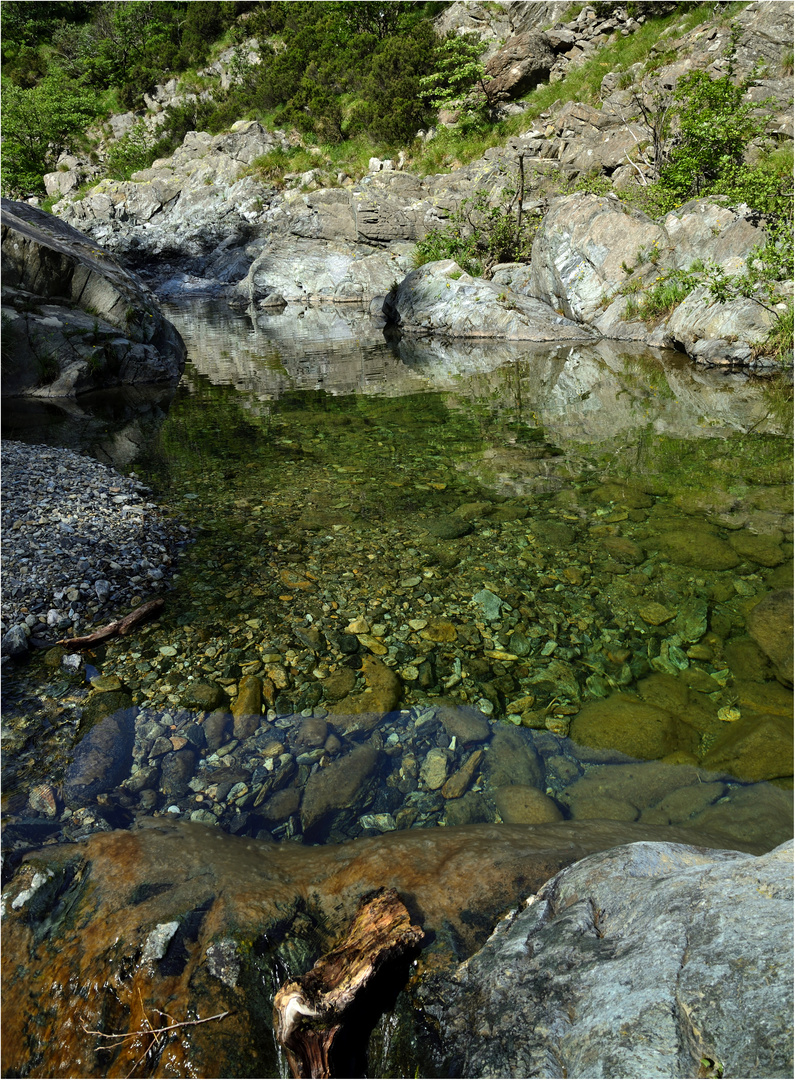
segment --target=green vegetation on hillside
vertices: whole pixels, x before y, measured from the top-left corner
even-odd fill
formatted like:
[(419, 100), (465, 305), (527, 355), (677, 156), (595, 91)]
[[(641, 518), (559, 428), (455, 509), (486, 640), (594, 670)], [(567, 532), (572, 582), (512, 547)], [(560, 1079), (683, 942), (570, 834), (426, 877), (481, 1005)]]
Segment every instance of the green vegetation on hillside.
[[(439, 44), (431, 20), (446, 4), (393, 0), (386, 5), (368, 0), (341, 2), (291, 0), (259, 3), (206, 0), (112, 0), (29, 4), (8, 0), (2, 4), (4, 192), (20, 195), (43, 190), (41, 179), (64, 149), (88, 149), (80, 134), (91, 120), (143, 105), (143, 95), (172, 76), (179, 76), (184, 91), (201, 91), (208, 82), (195, 73), (224, 47), (237, 46), (237, 81), (211, 99), (195, 98), (169, 109), (157, 146), (145, 139), (141, 128), (128, 135), (109, 163), (111, 174), (122, 177), (175, 149), (188, 130), (199, 128), (216, 133), (240, 118), (266, 119), (270, 125), (294, 129), (311, 141), (332, 145), (365, 137), (378, 147), (395, 147), (411, 141), (418, 128), (432, 119), (435, 111), (422, 94), (421, 79), (433, 73)], [(254, 36), (260, 41), (261, 64), (246, 64), (244, 42)], [(60, 115), (52, 117), (49, 105), (56, 96), (65, 102)]]

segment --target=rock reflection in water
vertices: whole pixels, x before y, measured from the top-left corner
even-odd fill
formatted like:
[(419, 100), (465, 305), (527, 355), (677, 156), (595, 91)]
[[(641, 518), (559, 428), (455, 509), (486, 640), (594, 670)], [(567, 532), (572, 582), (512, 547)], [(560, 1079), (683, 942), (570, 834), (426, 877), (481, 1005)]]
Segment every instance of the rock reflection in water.
[(90, 392), (75, 398), (50, 398), (45, 401), (30, 397), (4, 400), (2, 415), (2, 438), (62, 447), (86, 454), (123, 472), (135, 463), (143, 449), (155, 441), (176, 392), (175, 387), (128, 386), (110, 390)]

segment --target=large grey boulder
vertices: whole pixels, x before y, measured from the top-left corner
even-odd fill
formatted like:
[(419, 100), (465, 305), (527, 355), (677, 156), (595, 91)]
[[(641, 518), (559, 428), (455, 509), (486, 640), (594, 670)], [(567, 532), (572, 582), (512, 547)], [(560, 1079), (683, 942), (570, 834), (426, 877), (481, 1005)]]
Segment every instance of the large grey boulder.
[(613, 297), (628, 277), (621, 264), (634, 265), (640, 251), (665, 251), (668, 246), (668, 239), (664, 229), (641, 212), (631, 210), (615, 198), (576, 194), (554, 200), (534, 241), (531, 263), (530, 294), (554, 307), (562, 309), (568, 318), (588, 323), (601, 311), (605, 299)]
[(703, 1077), (702, 1058), (715, 1064), (715, 1075), (742, 1077), (789, 1077), (793, 1076), (792, 841), (761, 857), (662, 843), (637, 843), (585, 858), (550, 879), (524, 909), (501, 922), (485, 946), (450, 975), (431, 978), (418, 994), (438, 1037), (437, 1074), (464, 1077)]
[(388, 321), (400, 328), (402, 332), (415, 335), (439, 334), (451, 338), (487, 338), (532, 341), (590, 340), (591, 332), (560, 314), (547, 304), (494, 283), (465, 274), (454, 260), (442, 260), (424, 265), (408, 274), (387, 296), (384, 307)]
[(771, 310), (751, 298), (740, 298), (722, 303), (710, 298), (708, 290), (702, 286), (690, 293), (682, 302), (667, 321), (664, 330), (676, 344), (695, 360), (712, 363), (742, 362), (750, 359), (753, 345), (765, 340), (774, 322), (775, 316)]
[(409, 271), (411, 244), (397, 245), (390, 250), (380, 250), (353, 243), (293, 238), (287, 241), (276, 236), (257, 256), (244, 279), (235, 287), (234, 297), (245, 304), (252, 303), (278, 304), (285, 302), (369, 302), (375, 297), (384, 295)]
[(530, 32), (513, 36), (485, 65), (485, 73), (491, 80), (489, 87), (490, 96), (503, 100), (518, 97), (549, 78), (549, 73), (556, 61), (555, 53), (545, 35)]
[(732, 206), (724, 195), (718, 197), (693, 199), (666, 215), (662, 223), (671, 244), (671, 264), (673, 268), (686, 270), (697, 260), (715, 262), (726, 274), (735, 274), (744, 270), (747, 258), (755, 248), (765, 242), (764, 230), (758, 225), (758, 215), (744, 204)]
[(3, 395), (67, 396), (102, 387), (138, 383), (176, 382), (183, 371), (186, 353), (184, 343), (173, 325), (163, 317), (156, 300), (137, 277), (127, 272), (106, 252), (71, 226), (28, 204), (3, 199), (2, 204), (2, 248), (4, 344)]
[(646, 321), (627, 317), (626, 288), (634, 289), (637, 301), (667, 272), (690, 269), (698, 261), (715, 264), (729, 275), (741, 272), (754, 249), (764, 243), (765, 235), (746, 206), (730, 207), (724, 199), (693, 199), (658, 222), (610, 197), (574, 194), (553, 201), (534, 242), (529, 275), (507, 267), (500, 271), (502, 280), (510, 281), (515, 290), (534, 296), (561, 310), (570, 318), (589, 325), (606, 338), (680, 349), (698, 361), (711, 364), (747, 363), (755, 347), (766, 338), (776, 314), (753, 299), (738, 299), (722, 303), (712, 299), (704, 286), (694, 289), (670, 315)]

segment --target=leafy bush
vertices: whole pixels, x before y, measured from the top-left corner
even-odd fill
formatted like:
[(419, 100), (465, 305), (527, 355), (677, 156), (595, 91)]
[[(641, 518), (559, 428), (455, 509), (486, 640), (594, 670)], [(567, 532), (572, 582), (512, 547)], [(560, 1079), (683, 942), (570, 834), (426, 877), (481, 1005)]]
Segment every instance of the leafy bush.
[(84, 128), (96, 115), (97, 103), (95, 95), (89, 90), (72, 84), (59, 69), (51, 69), (50, 73), (36, 86), (25, 88), (3, 80), (2, 143), (2, 188), (5, 193), (20, 197), (44, 192), (43, 174), (55, 170), (58, 157), (65, 151), (73, 149)]
[(778, 314), (773, 326), (763, 347), (765, 351), (771, 354), (782, 363), (786, 363), (791, 366), (793, 362), (793, 346), (794, 316), (793, 302), (790, 300), (785, 311)]
[(758, 105), (744, 100), (748, 85), (746, 81), (734, 84), (728, 74), (713, 80), (705, 71), (693, 71), (679, 81), (673, 95), (678, 123), (678, 132), (673, 139), (660, 174), (661, 184), (682, 199), (708, 193), (736, 181), (745, 169), (744, 154), (749, 143), (764, 133), (768, 116), (758, 114)]
[(474, 276), (490, 277), (493, 267), (500, 262), (527, 262), (530, 258), (534, 236), (540, 224), (540, 215), (521, 215), (521, 191), (506, 187), (499, 191), (499, 202), (495, 202), (495, 190), (479, 189), (473, 196), (464, 200), (444, 228), (432, 230), (415, 246), (414, 266), (442, 259), (455, 259), (463, 269)]
[(423, 98), (435, 109), (449, 108), (456, 105), (466, 113), (485, 118), (493, 105), (489, 87), (491, 80), (486, 78), (484, 65), (481, 59), (485, 45), (475, 33), (458, 35), (451, 30), (445, 38), (437, 42), (434, 55), (434, 70), (420, 80)]

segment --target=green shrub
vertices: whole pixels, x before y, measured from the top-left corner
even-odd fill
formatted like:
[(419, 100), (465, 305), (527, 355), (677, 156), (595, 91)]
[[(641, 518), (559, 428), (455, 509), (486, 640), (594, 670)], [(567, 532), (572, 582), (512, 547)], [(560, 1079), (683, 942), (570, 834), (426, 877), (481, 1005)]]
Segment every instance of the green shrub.
[(781, 362), (792, 366), (793, 360), (793, 336), (794, 316), (793, 301), (790, 300), (785, 311), (778, 314), (765, 343), (765, 350)]
[(464, 270), (474, 276), (490, 277), (492, 268), (500, 262), (527, 262), (530, 258), (534, 236), (540, 224), (540, 215), (521, 215), (518, 209), (521, 205), (521, 191), (506, 187), (501, 189), (496, 203), (494, 190), (480, 189), (471, 197), (463, 200), (459, 208), (444, 227), (430, 231), (415, 247), (414, 266), (448, 258), (455, 259)]
[(659, 279), (643, 294), (638, 304), (638, 314), (641, 319), (647, 321), (671, 314), (676, 308), (695, 287), (695, 283), (690, 277), (676, 273)]

